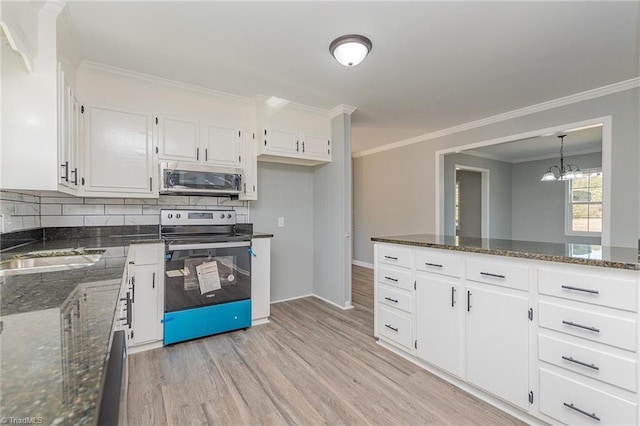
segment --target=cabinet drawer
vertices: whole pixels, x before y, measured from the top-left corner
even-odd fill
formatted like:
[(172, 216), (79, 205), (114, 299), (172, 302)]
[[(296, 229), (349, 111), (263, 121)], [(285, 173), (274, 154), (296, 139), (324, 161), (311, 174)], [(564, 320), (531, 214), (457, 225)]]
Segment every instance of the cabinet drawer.
[(455, 277), (460, 277), (460, 257), (456, 255), (434, 250), (420, 250), (416, 252), (416, 270), (435, 273)]
[(539, 326), (558, 331), (593, 341), (602, 343), (632, 351), (636, 351), (637, 344), (636, 321), (615, 316), (597, 313), (541, 301), (539, 305)]
[(491, 284), (522, 290), (528, 291), (529, 287), (529, 267), (513, 263), (494, 260), (483, 260), (471, 259), (466, 261), (466, 278), (469, 280)]
[(404, 346), (410, 349), (412, 348), (411, 342), (412, 340), (411, 319), (393, 311), (385, 307), (380, 306), (378, 309), (378, 330), (379, 334)]
[(405, 268), (412, 268), (412, 254), (411, 250), (406, 249), (387, 246), (379, 246), (377, 253), (377, 260), (382, 263), (389, 264)]
[(552, 268), (539, 268), (538, 277), (538, 287), (540, 293), (588, 303), (632, 311), (637, 311), (637, 283), (631, 279), (626, 280), (614, 277), (608, 277), (596, 274), (575, 273), (571, 271)]
[(408, 290), (412, 290), (414, 286), (414, 281), (411, 272), (392, 268), (378, 267), (378, 282), (390, 285)]
[(553, 373), (544, 369), (540, 369), (540, 411), (545, 414), (565, 424), (586, 424), (621, 425), (637, 425), (636, 404), (599, 390), (587, 385)]
[(637, 388), (636, 379), (636, 363), (634, 359), (621, 357), (595, 349), (593, 344), (589, 347), (568, 342), (540, 334), (538, 347), (540, 360), (544, 361), (589, 377), (635, 392)]
[(413, 311), (412, 294), (390, 288), (384, 285), (378, 285), (378, 302), (382, 304), (396, 308), (404, 311), (408, 313), (412, 313)]

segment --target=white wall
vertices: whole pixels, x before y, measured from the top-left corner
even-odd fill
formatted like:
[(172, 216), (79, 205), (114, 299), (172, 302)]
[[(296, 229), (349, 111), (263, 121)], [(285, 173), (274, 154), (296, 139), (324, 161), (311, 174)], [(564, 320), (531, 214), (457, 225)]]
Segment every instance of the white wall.
[[(541, 182), (540, 178), (550, 165), (557, 163), (557, 159), (540, 160), (513, 164), (512, 171), (513, 175), (512, 180), (512, 238), (517, 240), (555, 242), (563, 243), (568, 242), (588, 242), (596, 244), (600, 243), (600, 237), (589, 238), (565, 236), (565, 225), (566, 203), (565, 192), (566, 182), (557, 181), (553, 182)], [(602, 164), (602, 153), (592, 153), (565, 157), (566, 162), (579, 165), (581, 169), (600, 168)]]
[(445, 155), (444, 162), (444, 170), (445, 188), (444, 192), (445, 214), (445, 234), (454, 236), (454, 192), (455, 188), (454, 175), (456, 165), (460, 165), (481, 168), (489, 170), (489, 233), (491, 238), (506, 239), (511, 238), (512, 229), (512, 222), (511, 207), (512, 203), (511, 172), (512, 167), (510, 163), (458, 153)]
[[(313, 224), (314, 219), (313, 200), (313, 168), (275, 163), (258, 162), (258, 200), (250, 203), (250, 220), (254, 226), (254, 230), (274, 234), (271, 244), (271, 300), (276, 301), (313, 294), (314, 243)], [(279, 217), (284, 218), (284, 227), (277, 227)]]
[(373, 246), (370, 240), (372, 236), (396, 235), (407, 233), (436, 233), (435, 191), (437, 180), (435, 173), (435, 155), (436, 151), (543, 129), (605, 116), (612, 116), (612, 174), (609, 178), (612, 184), (611, 203), (611, 245), (631, 247), (637, 247), (640, 230), (640, 171), (638, 165), (640, 154), (639, 113), (640, 89), (635, 88), (515, 118), (387, 151), (354, 159), (355, 260), (372, 263)]

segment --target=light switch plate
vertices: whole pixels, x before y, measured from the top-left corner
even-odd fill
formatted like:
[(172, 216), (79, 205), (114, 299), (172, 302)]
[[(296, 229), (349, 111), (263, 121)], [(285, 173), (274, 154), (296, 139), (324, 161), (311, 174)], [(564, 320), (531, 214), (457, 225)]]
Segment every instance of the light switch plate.
[(278, 223), (278, 227), (284, 227), (284, 217), (278, 217), (277, 219)]

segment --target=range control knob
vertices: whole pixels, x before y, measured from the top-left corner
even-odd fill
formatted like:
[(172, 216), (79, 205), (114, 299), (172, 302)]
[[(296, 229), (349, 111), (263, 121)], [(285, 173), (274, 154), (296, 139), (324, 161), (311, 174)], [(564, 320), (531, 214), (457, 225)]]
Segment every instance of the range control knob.
[(181, 217), (180, 213), (177, 213), (176, 216), (177, 220), (178, 219)]
[(229, 219), (233, 216), (231, 214), (227, 214), (227, 218)]
[(170, 213), (166, 216), (170, 219), (173, 217), (173, 214)]
[(224, 219), (225, 215), (223, 214), (221, 214), (220, 217), (222, 219)]

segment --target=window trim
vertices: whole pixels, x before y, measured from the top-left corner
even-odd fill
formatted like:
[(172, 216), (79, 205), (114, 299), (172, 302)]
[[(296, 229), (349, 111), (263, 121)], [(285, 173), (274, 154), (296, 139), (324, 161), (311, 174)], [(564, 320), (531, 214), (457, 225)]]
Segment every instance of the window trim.
[[(598, 237), (602, 237), (602, 231), (598, 232), (572, 231), (572, 211), (571, 207), (573, 204), (570, 199), (570, 186), (572, 181), (570, 180), (565, 182), (565, 236)], [(582, 169), (583, 174), (597, 173), (601, 173), (603, 182), (602, 188), (604, 192), (604, 174), (602, 168), (598, 168)], [(602, 226), (604, 227), (604, 195), (603, 199), (600, 203), (603, 208)], [(589, 202), (584, 204), (590, 204)]]

